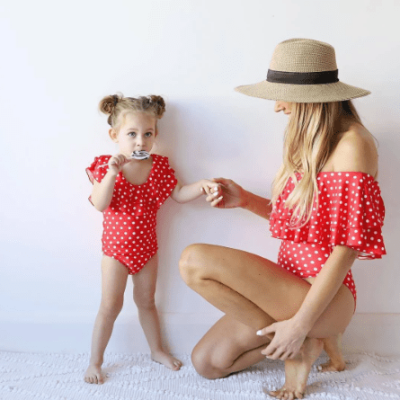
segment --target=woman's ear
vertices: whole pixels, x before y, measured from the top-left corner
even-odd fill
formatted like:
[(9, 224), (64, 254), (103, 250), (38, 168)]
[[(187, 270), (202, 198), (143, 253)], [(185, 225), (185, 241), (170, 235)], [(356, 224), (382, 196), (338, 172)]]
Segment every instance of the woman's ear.
[(109, 135), (111, 139), (112, 140), (116, 143), (118, 143), (118, 135), (116, 131), (114, 130), (116, 129), (110, 128), (109, 131)]

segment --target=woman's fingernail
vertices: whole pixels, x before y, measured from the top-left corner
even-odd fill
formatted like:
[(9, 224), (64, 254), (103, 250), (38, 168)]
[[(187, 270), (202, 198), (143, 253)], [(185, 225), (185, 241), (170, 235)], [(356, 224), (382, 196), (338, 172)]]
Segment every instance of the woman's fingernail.
[(255, 333), (260, 336), (262, 335), (262, 331), (260, 330), (259, 330)]
[(218, 191), (213, 194), (214, 197), (218, 196)]

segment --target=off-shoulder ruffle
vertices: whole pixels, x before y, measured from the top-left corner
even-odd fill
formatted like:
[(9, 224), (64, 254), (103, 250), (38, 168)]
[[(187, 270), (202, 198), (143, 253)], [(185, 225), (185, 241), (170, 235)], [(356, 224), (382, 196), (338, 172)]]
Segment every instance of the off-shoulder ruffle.
[[(381, 192), (378, 184), (371, 175), (360, 172), (324, 172), (318, 174), (317, 180), (319, 192), (318, 209), (314, 205), (309, 223), (299, 228), (290, 227), (291, 210), (285, 208), (285, 201), (294, 188), (294, 181), (290, 178), (284, 190), (277, 200), (270, 217), (270, 230), (273, 237), (286, 240), (290, 240), (299, 243), (313, 243), (326, 244), (330, 246), (343, 245), (359, 251), (358, 259), (372, 259), (381, 258), (386, 252), (382, 235), (382, 230), (385, 214), (385, 207), (381, 196)], [(301, 179), (300, 173), (297, 178)]]

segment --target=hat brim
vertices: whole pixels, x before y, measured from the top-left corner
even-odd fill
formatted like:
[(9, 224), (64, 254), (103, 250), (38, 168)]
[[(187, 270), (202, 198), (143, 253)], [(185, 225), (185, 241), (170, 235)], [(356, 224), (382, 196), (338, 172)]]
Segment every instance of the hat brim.
[(307, 85), (286, 84), (278, 83), (272, 83), (267, 81), (263, 81), (255, 84), (237, 86), (234, 90), (249, 96), (273, 100), (277, 100), (289, 102), (304, 103), (331, 102), (348, 100), (365, 96), (372, 92), (340, 82), (327, 84)]

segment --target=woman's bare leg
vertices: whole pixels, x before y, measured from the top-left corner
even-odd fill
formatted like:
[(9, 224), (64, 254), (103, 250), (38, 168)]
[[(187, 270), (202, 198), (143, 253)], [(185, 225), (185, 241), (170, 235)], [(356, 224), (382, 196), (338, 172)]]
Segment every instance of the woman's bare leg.
[(138, 314), (141, 325), (144, 332), (151, 351), (151, 356), (153, 360), (160, 363), (173, 370), (179, 370), (182, 365), (181, 361), (172, 356), (165, 350), (162, 344), (160, 325), (155, 303), (155, 297), (158, 263), (158, 256), (156, 253), (147, 263), (141, 271), (132, 276), (134, 285), (134, 300), (138, 308)]
[(101, 384), (105, 381), (101, 368), (103, 361), (104, 353), (112, 332), (115, 320), (122, 308), (124, 292), (126, 287), (128, 272), (127, 268), (122, 264), (116, 260), (107, 256), (103, 256), (102, 263), (102, 296), (100, 308), (97, 316), (95, 322), (92, 338), (91, 354), (90, 363), (84, 377), (85, 382), (90, 383)]
[(197, 344), (192, 352), (192, 362), (198, 373), (207, 378), (211, 379), (223, 377), (235, 372), (240, 371), (266, 358), (260, 351), (270, 342), (268, 338), (255, 335), (254, 330), (250, 327), (227, 315), (225, 315), (216, 322)]
[(344, 359), (341, 350), (342, 333), (329, 338), (323, 339), (324, 346), (324, 350), (325, 350), (330, 359), (327, 363), (322, 364), (317, 367), (320, 372), (337, 371), (343, 371), (346, 367)]
[[(241, 337), (234, 334), (232, 327), (236, 320), (254, 330), (254, 336), (256, 331), (274, 322), (291, 318), (299, 309), (310, 287), (309, 283), (289, 273), (272, 262), (250, 253), (219, 246), (205, 245), (190, 245), (182, 254), (180, 265), (182, 276), (186, 283), (212, 304), (227, 314), (230, 319), (221, 319), (204, 337), (195, 348), (193, 356), (195, 368), (204, 376), (212, 378), (224, 376), (238, 369), (240, 362), (236, 365), (235, 360), (245, 360), (244, 353), (250, 354), (260, 346), (256, 339), (252, 339), (250, 333)], [(315, 360), (322, 348), (321, 338), (328, 338), (344, 331), (352, 316), (354, 307), (354, 300), (349, 290), (343, 285), (335, 297), (311, 330), (303, 348), (303, 353), (287, 364), (286, 373), (291, 387), (296, 386), (292, 394), (296, 396), (295, 392), (302, 393), (304, 389), (304, 376), (308, 376), (312, 364)], [(208, 344), (228, 342), (232, 351), (227, 355), (220, 354), (218, 367), (213, 362), (213, 357), (207, 354), (214, 352)], [(221, 339), (220, 332), (225, 330), (230, 338)], [(282, 389), (276, 396), (286, 396)], [(292, 377), (297, 374), (298, 382)]]

